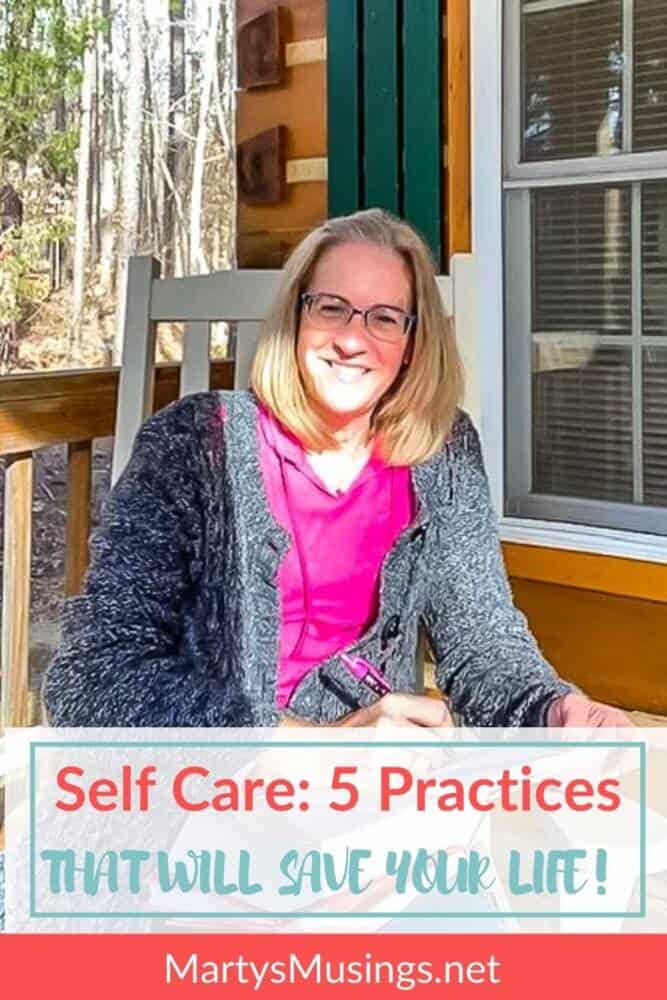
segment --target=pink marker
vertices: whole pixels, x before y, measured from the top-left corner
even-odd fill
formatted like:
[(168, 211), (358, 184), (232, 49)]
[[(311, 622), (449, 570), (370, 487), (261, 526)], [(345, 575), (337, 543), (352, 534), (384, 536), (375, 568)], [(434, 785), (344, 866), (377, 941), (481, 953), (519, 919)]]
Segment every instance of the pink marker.
[(391, 692), (392, 688), (386, 679), (377, 668), (364, 658), (357, 656), (352, 657), (347, 654), (341, 653), (340, 657), (344, 665), (351, 674), (361, 683), (378, 696), (381, 697)]

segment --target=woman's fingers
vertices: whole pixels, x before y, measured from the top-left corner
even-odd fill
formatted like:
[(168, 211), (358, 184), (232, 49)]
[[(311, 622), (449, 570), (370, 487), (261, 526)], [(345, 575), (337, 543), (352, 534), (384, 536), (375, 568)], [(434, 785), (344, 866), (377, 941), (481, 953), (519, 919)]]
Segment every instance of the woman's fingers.
[(336, 724), (343, 727), (375, 727), (383, 720), (382, 724), (404, 727), (427, 728), (435, 728), (453, 725), (452, 718), (445, 702), (427, 696), (396, 692), (393, 692), (383, 696), (370, 705), (352, 712)]
[(627, 715), (619, 709), (600, 703), (592, 701), (584, 696), (573, 693), (562, 696), (555, 700), (549, 707), (547, 719), (547, 726), (592, 728), (603, 727), (627, 727), (633, 725)]

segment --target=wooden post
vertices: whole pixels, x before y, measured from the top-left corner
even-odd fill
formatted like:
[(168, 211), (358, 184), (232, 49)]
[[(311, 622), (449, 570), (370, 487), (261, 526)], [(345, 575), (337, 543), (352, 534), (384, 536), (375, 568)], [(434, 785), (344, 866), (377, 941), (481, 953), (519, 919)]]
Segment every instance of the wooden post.
[(28, 670), (32, 519), (33, 461), (32, 453), (23, 453), (6, 458), (4, 529), (4, 560), (2, 616), (2, 692), (1, 721), (2, 729), (30, 725), (32, 712)]
[(447, 0), (447, 61), (448, 95), (447, 121), (448, 125), (447, 148), (448, 249), (449, 259), (456, 253), (467, 253), (471, 251), (471, 148), (470, 49), (470, 0)]
[(157, 260), (148, 256), (135, 256), (128, 259), (128, 267), (123, 352), (119, 383), (112, 475), (112, 485), (116, 481), (123, 470), (130, 455), (136, 431), (152, 412), (154, 379), (155, 325), (151, 318), (151, 297), (153, 280), (160, 277), (160, 266)]
[(67, 454), (67, 506), (66, 539), (65, 592), (66, 596), (74, 596), (80, 592), (88, 565), (88, 541), (90, 532), (92, 461), (92, 441), (69, 443)]

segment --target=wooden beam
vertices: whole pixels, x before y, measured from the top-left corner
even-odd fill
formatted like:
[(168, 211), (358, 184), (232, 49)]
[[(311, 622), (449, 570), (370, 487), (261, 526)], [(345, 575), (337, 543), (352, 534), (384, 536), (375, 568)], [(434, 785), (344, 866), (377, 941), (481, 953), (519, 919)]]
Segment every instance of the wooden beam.
[(289, 184), (297, 183), (320, 182), (326, 182), (328, 174), (328, 162), (326, 157), (312, 157), (307, 158), (288, 160), (286, 163), (286, 182)]
[(514, 543), (503, 543), (503, 550), (508, 575), (513, 579), (550, 584), (607, 594), (634, 598), (667, 604), (667, 565), (662, 564), (567, 550)]
[(667, 714), (667, 687), (665, 683), (665, 650), (667, 646), (667, 617), (664, 604), (565, 586), (514, 579), (512, 584), (516, 605), (524, 613), (544, 655), (562, 677), (578, 686), (591, 698), (630, 710)]
[(471, 235), (471, 143), (470, 56), (470, 0), (447, 0), (447, 129), (448, 164), (447, 170), (448, 238), (448, 257), (460, 252), (470, 252), (472, 248)]
[(22, 453), (6, 460), (4, 527), (4, 554), (2, 616), (2, 703), (1, 720), (3, 728), (28, 726), (31, 722), (32, 709), (29, 685), (29, 631), (32, 519), (33, 457), (31, 453)]
[(67, 507), (65, 569), (65, 593), (67, 597), (77, 595), (81, 590), (89, 560), (88, 544), (91, 521), (92, 442), (93, 441), (73, 442), (68, 445), (67, 464)]
[(325, 37), (321, 37), (298, 41), (286, 44), (285, 49), (285, 66), (288, 67), (310, 63), (324, 61), (327, 57), (327, 41)]
[[(3, 377), (0, 404), (0, 456), (11, 455), (43, 447), (113, 435), (118, 381), (118, 368), (62, 373), (44, 373)], [(156, 365), (153, 412), (179, 397), (179, 365)], [(217, 361), (211, 363), (211, 389), (228, 389), (233, 387), (233, 361)]]

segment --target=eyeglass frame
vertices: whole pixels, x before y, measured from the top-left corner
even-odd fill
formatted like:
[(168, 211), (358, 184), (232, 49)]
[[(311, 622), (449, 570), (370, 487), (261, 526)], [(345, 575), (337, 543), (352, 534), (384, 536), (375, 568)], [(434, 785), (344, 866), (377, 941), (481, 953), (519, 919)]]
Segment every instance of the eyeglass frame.
[(402, 314), (405, 318), (404, 328), (401, 335), (403, 338), (408, 336), (411, 332), (417, 319), (417, 314), (410, 314), (399, 307), (380, 303), (373, 304), (364, 310), (353, 306), (347, 299), (334, 293), (318, 292), (301, 292), (300, 301), (309, 312), (313, 300), (322, 296), (338, 300), (348, 306), (349, 314), (345, 322), (341, 324), (340, 330), (349, 325), (355, 315), (362, 316), (365, 329), (369, 335), (379, 339), (370, 329), (368, 325), (368, 314), (374, 310), (380, 308), (389, 309)]

